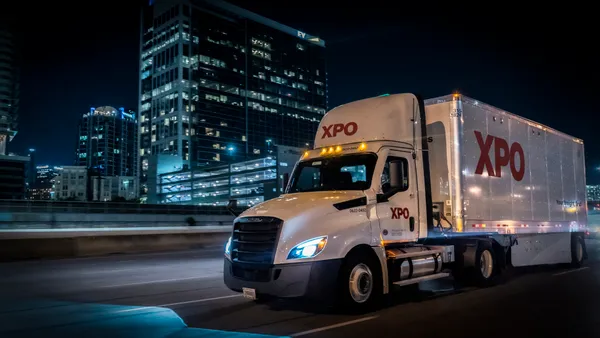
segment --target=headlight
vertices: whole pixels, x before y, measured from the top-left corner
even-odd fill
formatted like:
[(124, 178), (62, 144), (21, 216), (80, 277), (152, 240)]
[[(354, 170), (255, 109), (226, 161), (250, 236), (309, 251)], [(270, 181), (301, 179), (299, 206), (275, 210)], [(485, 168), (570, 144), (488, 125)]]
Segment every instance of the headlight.
[(225, 253), (226, 255), (230, 255), (231, 239), (232, 239), (230, 236), (226, 244), (225, 249)]
[(327, 236), (323, 236), (321, 237), (317, 237), (300, 243), (293, 248), (288, 255), (287, 259), (292, 259), (311, 258), (317, 255), (323, 250), (327, 243)]

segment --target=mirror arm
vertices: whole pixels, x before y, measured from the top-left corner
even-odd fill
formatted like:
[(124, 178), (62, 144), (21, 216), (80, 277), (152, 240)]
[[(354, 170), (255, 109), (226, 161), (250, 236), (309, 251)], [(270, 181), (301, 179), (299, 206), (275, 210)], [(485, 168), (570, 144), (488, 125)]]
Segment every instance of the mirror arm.
[(394, 189), (392, 189), (386, 193), (381, 194), (377, 194), (377, 203), (381, 203), (386, 202), (390, 199), (389, 198), (396, 194), (401, 189), (396, 188)]

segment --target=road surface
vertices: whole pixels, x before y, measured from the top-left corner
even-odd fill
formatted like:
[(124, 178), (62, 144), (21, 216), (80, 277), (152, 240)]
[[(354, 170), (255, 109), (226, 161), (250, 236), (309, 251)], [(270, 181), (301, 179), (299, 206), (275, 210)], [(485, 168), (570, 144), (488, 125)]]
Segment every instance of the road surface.
[[(0, 336), (7, 337), (23, 335), (37, 326), (44, 330), (48, 327), (68, 327), (67, 318), (84, 318), (89, 321), (109, 311), (113, 317), (153, 311), (158, 307), (172, 310), (188, 327), (292, 337), (398, 337), (433, 337), (441, 334), (464, 337), (553, 337), (598, 336), (600, 332), (600, 241), (588, 241), (589, 260), (583, 268), (577, 269), (561, 266), (517, 270), (509, 281), (501, 285), (485, 289), (451, 290), (451, 283), (441, 282), (422, 286), (422, 292), (410, 295), (397, 291), (382, 310), (358, 316), (340, 314), (314, 304), (285, 301), (275, 301), (259, 304), (247, 300), (226, 288), (222, 281), (223, 260), (221, 247), (194, 251), (111, 256), (105, 257), (9, 263), (0, 264), (0, 332)], [(127, 337), (143, 336), (140, 332), (128, 331)], [(105, 308), (97, 304), (111, 304)], [(222, 334), (216, 330), (214, 336)]]

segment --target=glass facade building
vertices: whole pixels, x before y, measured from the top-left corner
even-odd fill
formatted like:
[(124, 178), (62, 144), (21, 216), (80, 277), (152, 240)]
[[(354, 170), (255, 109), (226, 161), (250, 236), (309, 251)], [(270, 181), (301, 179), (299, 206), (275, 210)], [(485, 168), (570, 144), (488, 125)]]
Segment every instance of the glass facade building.
[(140, 73), (139, 132), (142, 180), (147, 177), (149, 155), (166, 154), (179, 156), (191, 167), (214, 166), (268, 156), (276, 144), (304, 148), (311, 145), (319, 122), (327, 109), (327, 81), (325, 63), (325, 42), (319, 38), (283, 25), (222, 1), (156, 0), (144, 9), (142, 19)]
[(137, 176), (138, 166), (138, 125), (134, 112), (121, 108), (117, 109), (109, 106), (95, 108), (91, 108), (89, 113), (84, 114), (80, 120), (75, 163), (76, 166), (83, 166), (92, 170), (97, 176)]
[[(206, 167), (198, 167), (168, 172), (163, 172), (157, 175), (157, 188), (150, 191), (149, 200), (161, 204), (189, 204), (205, 206), (226, 206), (229, 200), (233, 199), (237, 200), (237, 205), (243, 208), (249, 207), (278, 196), (283, 192), (284, 178), (285, 173), (290, 174), (295, 164), (302, 154), (303, 150), (298, 148), (277, 146), (271, 155), (231, 164)], [(152, 196), (155, 191), (156, 197)]]

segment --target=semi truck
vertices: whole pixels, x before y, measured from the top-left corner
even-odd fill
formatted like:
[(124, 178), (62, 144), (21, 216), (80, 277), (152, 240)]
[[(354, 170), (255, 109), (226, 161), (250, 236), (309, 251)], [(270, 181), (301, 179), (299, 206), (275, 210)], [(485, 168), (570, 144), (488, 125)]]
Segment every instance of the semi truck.
[(362, 310), (375, 304), (396, 285), (404, 286), (451, 276), (458, 281), (484, 286), (493, 285), (508, 267), (566, 263), (580, 266), (587, 257), (584, 236), (587, 220), (584, 148), (582, 140), (460, 94), (423, 100), (417, 95), (408, 93), (372, 97), (339, 106), (324, 114), (315, 136), (314, 147), (304, 153), (296, 164), (281, 196), (264, 202), (236, 215), (231, 236), (225, 246), (224, 281), (227, 287), (251, 299), (279, 297), (307, 297), (319, 299), (333, 295), (345, 306)]

